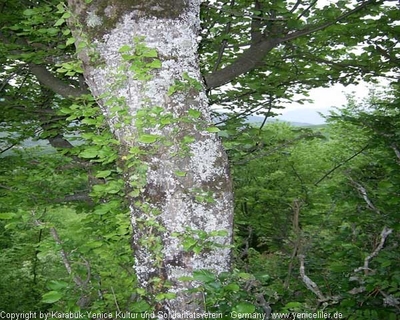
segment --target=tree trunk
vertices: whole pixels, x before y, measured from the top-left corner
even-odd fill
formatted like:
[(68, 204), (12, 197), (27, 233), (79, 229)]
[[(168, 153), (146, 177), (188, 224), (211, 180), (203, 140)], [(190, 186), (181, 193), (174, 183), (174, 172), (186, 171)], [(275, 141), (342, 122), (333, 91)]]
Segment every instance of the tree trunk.
[(138, 280), (151, 302), (161, 300), (155, 310), (169, 312), (200, 312), (204, 310), (200, 295), (184, 292), (194, 283), (180, 281), (179, 277), (191, 275), (194, 270), (207, 269), (220, 272), (229, 270), (233, 212), (233, 199), (226, 155), (211, 123), (207, 99), (203, 87), (197, 59), (200, 0), (129, 1), (117, 0), (100, 0), (87, 4), (82, 0), (69, 0), (69, 6), (74, 18), (70, 23), (74, 30), (79, 57), (83, 62), (85, 77), (91, 91), (99, 103), (111, 129), (120, 143), (119, 156), (124, 177), (134, 233), (132, 242), (136, 263), (135, 268)]

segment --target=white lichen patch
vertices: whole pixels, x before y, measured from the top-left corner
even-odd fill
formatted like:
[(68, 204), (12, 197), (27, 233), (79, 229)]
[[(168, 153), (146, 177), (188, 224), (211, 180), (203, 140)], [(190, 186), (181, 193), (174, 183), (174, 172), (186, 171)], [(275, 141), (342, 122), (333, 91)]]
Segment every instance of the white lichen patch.
[(192, 156), (191, 161), (190, 169), (195, 173), (196, 177), (199, 181), (212, 181), (215, 177), (219, 177), (221, 175), (223, 168), (215, 165), (216, 160), (221, 157), (218, 145), (214, 139), (210, 137), (211, 138), (203, 141), (199, 141), (192, 143), (190, 147)]
[(86, 18), (86, 22), (87, 26), (93, 28), (99, 26), (100, 26), (104, 23), (103, 22), (102, 18), (95, 13), (95, 11), (88, 11), (87, 14)]
[(115, 16), (116, 12), (117, 11), (115, 6), (113, 5), (109, 5), (105, 8), (104, 13), (106, 17), (111, 18)]

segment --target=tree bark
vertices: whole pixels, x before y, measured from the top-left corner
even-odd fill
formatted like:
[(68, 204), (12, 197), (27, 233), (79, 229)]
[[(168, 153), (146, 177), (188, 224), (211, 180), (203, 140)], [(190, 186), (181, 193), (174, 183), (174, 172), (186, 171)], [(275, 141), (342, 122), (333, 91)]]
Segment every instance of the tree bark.
[[(69, 0), (69, 6), (75, 18), (71, 23), (77, 43), (79, 57), (83, 61), (85, 77), (91, 91), (98, 101), (110, 127), (120, 144), (119, 152), (134, 233), (132, 243), (136, 262), (135, 269), (139, 283), (146, 290), (150, 302), (176, 294), (176, 298), (163, 300), (156, 305), (156, 311), (172, 312), (204, 312), (203, 299), (200, 295), (186, 292), (195, 283), (178, 280), (183, 276), (190, 276), (194, 270), (206, 269), (218, 272), (230, 270), (230, 263), (233, 211), (233, 198), (227, 158), (220, 141), (212, 129), (208, 102), (203, 88), (197, 58), (200, 0), (132, 1), (94, 1), (87, 5), (84, 0)], [(141, 63), (145, 66), (141, 72), (137, 66)], [(149, 53), (149, 48), (156, 50), (157, 54)], [(215, 231), (226, 230), (224, 234)]]

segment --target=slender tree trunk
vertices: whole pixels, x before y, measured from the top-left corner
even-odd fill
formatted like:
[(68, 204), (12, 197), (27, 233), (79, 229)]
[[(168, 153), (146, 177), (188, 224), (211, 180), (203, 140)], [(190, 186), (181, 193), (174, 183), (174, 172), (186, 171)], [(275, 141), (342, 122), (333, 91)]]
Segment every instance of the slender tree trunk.
[(135, 268), (140, 285), (147, 290), (147, 296), (154, 298), (171, 297), (176, 294), (175, 298), (161, 301), (155, 309), (167, 312), (204, 311), (200, 295), (184, 292), (194, 284), (178, 280), (183, 276), (190, 276), (194, 270), (209, 269), (220, 272), (229, 270), (232, 232), (233, 199), (226, 155), (211, 123), (207, 100), (202, 84), (197, 58), (200, 0), (186, 0), (94, 1), (87, 5), (84, 0), (69, 0), (69, 6), (75, 18), (71, 22), (77, 42), (78, 54), (83, 62), (86, 81), (101, 107), (111, 129), (120, 143), (120, 164), (123, 170), (134, 233), (132, 242), (136, 263)]

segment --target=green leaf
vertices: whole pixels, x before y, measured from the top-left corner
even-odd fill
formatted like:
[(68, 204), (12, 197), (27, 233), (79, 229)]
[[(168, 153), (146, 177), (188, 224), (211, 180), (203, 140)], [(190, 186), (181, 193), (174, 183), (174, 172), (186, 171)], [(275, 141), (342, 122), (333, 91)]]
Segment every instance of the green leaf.
[(227, 291), (231, 291), (236, 292), (240, 290), (240, 286), (238, 284), (234, 283), (231, 283), (226, 286), (224, 286), (224, 290)]
[(211, 231), (209, 234), (209, 236), (214, 236), (214, 237), (216, 236), (223, 237), (228, 235), (228, 231), (226, 230), (213, 230), (215, 231)]
[(173, 95), (177, 90), (177, 86), (173, 85), (172, 85), (168, 88), (167, 95), (169, 96)]
[(228, 138), (230, 137), (230, 133), (229, 135), (228, 131), (224, 130), (220, 130), (218, 133), (218, 135), (219, 137)]
[(64, 24), (65, 23), (65, 19), (61, 18), (59, 19), (58, 19), (54, 25), (55, 26), (60, 26)]
[(138, 141), (143, 143), (150, 144), (156, 142), (160, 137), (157, 135), (147, 134), (143, 134), (139, 137)]
[(71, 37), (67, 39), (66, 44), (67, 46), (75, 43), (76, 39), (73, 37)]
[(15, 213), (7, 212), (9, 213), (0, 213), (0, 220), (7, 220), (11, 219), (15, 217)]
[(150, 68), (161, 68), (162, 66), (162, 64), (160, 60), (157, 59), (153, 60), (150, 64), (146, 65)]
[(132, 49), (129, 45), (123, 45), (118, 51), (119, 53), (123, 53), (128, 52)]
[(147, 294), (146, 289), (142, 288), (136, 288), (136, 291), (139, 295), (143, 296)]
[(87, 248), (91, 249), (98, 248), (104, 245), (104, 242), (98, 241), (89, 241), (87, 242), (86, 242), (84, 246)]
[(99, 149), (96, 147), (92, 147), (94, 148), (87, 148), (82, 151), (79, 155), (80, 155), (80, 157), (88, 159), (97, 157), (99, 152)]
[(208, 127), (206, 130), (211, 133), (217, 133), (221, 130), (220, 129), (214, 126), (215, 127)]
[(201, 115), (201, 111), (193, 109), (189, 109), (188, 112), (189, 116), (195, 119), (199, 118)]
[(199, 281), (204, 283), (208, 283), (214, 281), (215, 281), (215, 275), (211, 272), (207, 270), (196, 270), (193, 272), (193, 276), (194, 280)]
[(242, 302), (238, 304), (232, 309), (238, 313), (251, 313), (255, 312), (255, 307), (254, 305), (247, 302)]
[(158, 293), (157, 295), (156, 293), (155, 300), (157, 301), (161, 301), (165, 299), (165, 294), (163, 293)]
[(195, 138), (191, 136), (184, 136), (183, 140), (181, 141), (185, 144), (193, 143), (195, 140)]
[(383, 260), (381, 263), (381, 267), (384, 268), (389, 266), (392, 265), (392, 261), (390, 260)]
[(96, 177), (99, 178), (105, 178), (111, 175), (112, 171), (110, 170), (103, 170), (105, 171), (101, 171), (96, 174)]
[(158, 56), (157, 51), (156, 49), (148, 48), (148, 50), (144, 51), (142, 54), (143, 57), (156, 58)]
[[(128, 61), (129, 61), (135, 58), (135, 56), (131, 54), (123, 54), (121, 55), (123, 60)], [(133, 71), (137, 70), (136, 69), (136, 67), (135, 66), (131, 66), (130, 70), (131, 69)]]
[(175, 175), (179, 176), (180, 177), (185, 177), (187, 173), (188, 172), (182, 171), (175, 171)]
[(202, 246), (198, 245), (195, 245), (192, 249), (192, 250), (195, 254), (199, 254), (201, 253), (203, 249)]
[(32, 16), (37, 14), (37, 12), (35, 10), (31, 9), (27, 9), (23, 11), (23, 15), (28, 16)]
[(290, 302), (286, 304), (285, 307), (286, 308), (298, 308), (302, 307), (302, 303), (298, 302)]
[(197, 230), (195, 231), (201, 240), (205, 240), (208, 236), (208, 233), (206, 231), (202, 230)]
[(134, 198), (139, 196), (140, 195), (140, 191), (139, 189), (135, 189), (129, 193), (128, 194), (129, 196)]
[(77, 48), (79, 49), (83, 49), (87, 47), (87, 43), (83, 41), (81, 42), (79, 42)]
[(63, 294), (57, 291), (51, 291), (43, 295), (42, 298), (42, 302), (45, 303), (54, 303), (58, 301), (62, 298)]
[(271, 277), (269, 274), (263, 273), (259, 273), (261, 274), (257, 274), (256, 277), (258, 280), (263, 281), (268, 281), (272, 278)]
[(148, 303), (143, 300), (139, 300), (139, 301), (133, 303), (130, 308), (132, 312), (139, 313), (143, 313), (147, 311), (150, 311), (151, 307)]
[(61, 3), (57, 4), (56, 8), (58, 9), (57, 13), (63, 13), (65, 12), (65, 8), (63, 3), (59, 2)]
[(195, 278), (188, 276), (181, 276), (183, 277), (179, 277), (178, 280), (183, 282), (187, 282), (195, 280), (193, 279)]
[(193, 247), (197, 244), (197, 240), (193, 238), (186, 238), (183, 242), (183, 247), (185, 251), (189, 251), (189, 250), (193, 249)]
[(68, 283), (63, 281), (61, 281), (51, 280), (47, 285), (48, 288), (54, 291), (55, 291), (66, 288), (68, 287)]
[(247, 273), (242, 272), (238, 274), (238, 277), (245, 280), (249, 280), (254, 279), (254, 276), (252, 274), (248, 273)]
[(65, 12), (62, 16), (61, 18), (67, 19), (71, 17), (71, 12)]
[(168, 293), (164, 293), (164, 299), (172, 299), (176, 298), (176, 294), (171, 292), (166, 292)]
[(48, 28), (44, 30), (46, 31), (46, 33), (52, 36), (56, 35), (57, 33), (58, 35), (59, 29), (57, 28)]

